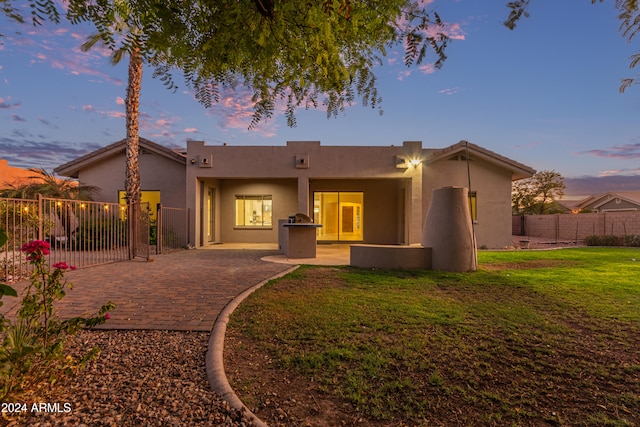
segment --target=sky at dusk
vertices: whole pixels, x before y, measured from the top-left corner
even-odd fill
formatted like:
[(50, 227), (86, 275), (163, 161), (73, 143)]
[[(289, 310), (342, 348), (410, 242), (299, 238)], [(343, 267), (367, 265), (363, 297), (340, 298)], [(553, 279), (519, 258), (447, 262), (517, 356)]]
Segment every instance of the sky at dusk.
[[(423, 147), (442, 148), (464, 139), (539, 170), (554, 169), (566, 177), (637, 175), (640, 182), (640, 85), (619, 94), (620, 78), (635, 76), (640, 70), (629, 70), (629, 57), (640, 50), (640, 37), (630, 43), (621, 36), (612, 0), (592, 5), (590, 0), (532, 0), (529, 19), (523, 19), (513, 32), (501, 25), (508, 14), (505, 0), (435, 0), (430, 5), (445, 21), (452, 41), (444, 67), (436, 72), (430, 62), (436, 60), (431, 54), (421, 66), (404, 67), (401, 50), (390, 52), (377, 72), (383, 111), (355, 104), (331, 120), (322, 109), (297, 112), (297, 128), (288, 128), (283, 113), (248, 131), (253, 108), (246, 90), (225, 93), (219, 104), (208, 110), (195, 100), (191, 91), (177, 78), (180, 87), (173, 93), (152, 77), (152, 69), (145, 69), (140, 106), (140, 136), (170, 147), (186, 147), (186, 140), (202, 140), (211, 145), (283, 145), (289, 140), (320, 140), (323, 145), (399, 145), (406, 140), (423, 140)], [(0, 158), (8, 159), (11, 166), (52, 168), (125, 137), (124, 101), (127, 75), (126, 62), (112, 67), (106, 50), (96, 48), (84, 53), (78, 48), (91, 32), (91, 27), (47, 24), (40, 27), (11, 23), (2, 15), (0, 25), (0, 123)]]

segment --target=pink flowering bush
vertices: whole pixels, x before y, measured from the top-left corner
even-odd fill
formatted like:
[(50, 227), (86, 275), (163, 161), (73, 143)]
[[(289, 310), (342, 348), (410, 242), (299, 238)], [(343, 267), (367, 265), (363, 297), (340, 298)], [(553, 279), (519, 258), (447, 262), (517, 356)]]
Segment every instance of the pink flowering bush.
[(70, 356), (64, 357), (64, 347), (68, 340), (82, 328), (90, 328), (103, 323), (109, 318), (108, 311), (116, 307), (111, 303), (103, 305), (96, 315), (90, 318), (78, 317), (62, 320), (56, 315), (54, 302), (62, 299), (73, 285), (64, 278), (64, 272), (76, 269), (65, 262), (58, 262), (49, 267), (45, 257), (51, 252), (49, 243), (39, 240), (34, 240), (22, 246), (21, 250), (26, 253), (28, 262), (34, 267), (29, 286), (23, 291), (21, 304), (14, 322), (5, 322), (5, 332), (0, 353), (0, 398), (5, 398), (8, 394), (44, 380), (55, 382), (58, 375), (72, 372), (82, 367), (90, 359), (96, 357), (99, 352), (97, 347), (92, 349), (77, 361)]

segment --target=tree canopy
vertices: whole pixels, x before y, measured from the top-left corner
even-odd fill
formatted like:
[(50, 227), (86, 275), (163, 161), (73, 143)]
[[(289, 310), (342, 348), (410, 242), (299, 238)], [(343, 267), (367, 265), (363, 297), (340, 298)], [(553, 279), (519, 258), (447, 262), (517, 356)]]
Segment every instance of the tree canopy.
[(551, 208), (555, 201), (564, 194), (565, 185), (564, 180), (560, 173), (550, 170), (544, 170), (536, 173), (530, 178), (517, 181), (512, 185), (512, 210), (514, 215), (529, 214), (537, 214), (554, 213)]
[[(155, 76), (163, 80), (168, 87), (174, 87), (174, 73), (180, 70), (199, 101), (207, 107), (218, 101), (222, 88), (241, 85), (252, 91), (254, 106), (254, 125), (263, 118), (271, 116), (280, 103), (284, 104), (289, 126), (295, 126), (295, 109), (323, 105), (329, 116), (334, 115), (356, 100), (373, 107), (379, 106), (381, 100), (376, 87), (375, 68), (389, 49), (399, 46), (404, 48), (406, 65), (420, 64), (428, 55), (434, 55), (435, 66), (440, 67), (446, 58), (445, 50), (449, 42), (446, 25), (434, 11), (430, 11), (423, 0), (322, 0), (315, 2), (296, 0), (277, 2), (273, 0), (220, 0), (213, 2), (189, 0), (68, 0), (64, 15), (73, 23), (88, 21), (96, 25), (98, 34), (113, 51), (115, 59), (138, 48), (145, 62), (155, 67)], [(630, 41), (640, 32), (640, 13), (638, 0), (615, 0), (621, 34)], [(36, 23), (46, 19), (58, 21), (61, 17), (56, 0), (29, 0), (32, 21)], [(515, 0), (506, 3), (509, 13), (504, 24), (513, 30), (523, 17), (529, 17), (529, 5), (535, 0)], [(5, 14), (18, 20), (23, 18), (13, 0), (0, 0), (0, 5)], [(125, 17), (125, 25), (138, 31), (121, 34), (113, 25), (117, 16)], [(640, 82), (640, 76), (622, 79), (620, 91)], [(640, 52), (630, 58), (630, 67), (635, 68), (640, 62)], [(590, 0), (594, 3), (605, 0)]]
[(134, 47), (139, 47), (145, 60), (156, 67), (156, 76), (162, 78), (169, 86), (173, 85), (172, 71), (179, 69), (184, 73), (187, 84), (193, 88), (196, 98), (207, 107), (218, 101), (222, 88), (241, 85), (252, 91), (254, 106), (254, 124), (263, 118), (271, 116), (279, 103), (284, 103), (289, 126), (295, 126), (295, 109), (324, 105), (329, 115), (334, 115), (358, 97), (364, 104), (376, 107), (379, 103), (374, 67), (380, 63), (387, 49), (399, 45), (405, 46), (405, 61), (408, 65), (422, 62), (430, 50), (436, 54), (435, 66), (440, 67), (445, 58), (444, 50), (448, 42), (444, 25), (437, 13), (428, 11), (420, 3), (406, 0), (366, 1), (336, 0), (275, 2), (271, 0), (225, 0), (204, 3), (181, 0), (143, 0), (131, 3), (130, 26), (140, 29), (139, 35), (118, 40), (110, 30), (111, 10), (118, 2), (97, 2), (91, 5), (71, 0), (68, 14), (72, 21), (89, 20), (95, 23), (107, 44), (115, 51), (130, 51)]
[[(218, 101), (222, 88), (241, 85), (252, 91), (254, 106), (253, 125), (263, 118), (269, 117), (282, 103), (290, 126), (295, 126), (295, 109), (323, 106), (329, 115), (335, 115), (357, 99), (365, 105), (378, 106), (380, 102), (374, 70), (389, 49), (398, 46), (404, 47), (406, 65), (420, 64), (427, 56), (434, 55), (434, 64), (438, 69), (446, 58), (445, 49), (449, 40), (444, 22), (420, 0), (323, 0), (315, 2), (296, 0), (277, 2), (270, 0), (221, 0), (213, 2), (186, 0), (93, 0), (69, 0), (65, 16), (73, 23), (88, 21), (94, 23), (100, 37), (113, 52), (116, 58), (137, 49), (145, 62), (155, 67), (155, 76), (161, 78), (169, 88), (174, 86), (174, 73), (180, 70), (199, 101), (206, 106)], [(61, 19), (55, 0), (30, 0), (34, 22)], [(123, 34), (113, 25), (116, 17), (125, 18), (121, 24), (137, 30)], [(12, 0), (0, 0), (10, 4)]]

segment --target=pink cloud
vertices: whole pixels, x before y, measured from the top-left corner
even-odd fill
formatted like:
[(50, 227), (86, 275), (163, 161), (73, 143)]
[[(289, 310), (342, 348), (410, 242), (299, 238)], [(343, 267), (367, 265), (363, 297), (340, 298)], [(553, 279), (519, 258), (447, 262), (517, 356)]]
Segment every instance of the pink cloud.
[(83, 105), (82, 108), (85, 111), (89, 112), (93, 112), (95, 111), (95, 107), (91, 105), (87, 104), (89, 105)]
[(401, 70), (398, 74), (398, 80), (402, 80), (407, 77), (411, 75), (412, 71), (413, 70), (407, 69), (403, 70)]
[(278, 127), (275, 118), (283, 114), (285, 109), (283, 105), (278, 105), (275, 110), (271, 120), (264, 119), (250, 131), (249, 127), (253, 118), (254, 110), (253, 112), (254, 105), (251, 92), (245, 88), (238, 88), (236, 89), (225, 89), (221, 95), (221, 99), (219, 103), (214, 105), (211, 109), (207, 110), (209, 114), (214, 115), (218, 120), (217, 127), (222, 130), (235, 129), (239, 129), (245, 132), (254, 132), (265, 137), (271, 137), (275, 136)]
[[(60, 70), (76, 76), (93, 76), (116, 85), (120, 85), (124, 83), (122, 79), (116, 78), (105, 72), (101, 71), (99, 67), (106, 65), (105, 56), (109, 56), (110, 52), (106, 48), (97, 45), (88, 52), (82, 52), (79, 45), (86, 39), (87, 35), (80, 32), (72, 32), (67, 28), (56, 27), (52, 29), (46, 25), (41, 25), (28, 32), (30, 37), (23, 37), (12, 40), (12, 45), (28, 49), (33, 58), (31, 63), (40, 62), (47, 63), (54, 69)], [(55, 52), (55, 54), (48, 55), (42, 52)]]
[(4, 109), (6, 110), (13, 109), (17, 109), (21, 107), (21, 105), (19, 102), (15, 103), (11, 103), (10, 100), (10, 96), (6, 101), (2, 98), (0, 98), (0, 109)]
[(126, 116), (125, 112), (119, 111), (100, 111), (99, 114), (104, 115), (111, 118), (123, 118), (123, 120)]
[(450, 95), (455, 94), (459, 92), (459, 87), (454, 87), (452, 88), (447, 88), (439, 91), (437, 92), (441, 94)]
[(188, 133), (198, 133), (198, 132), (197, 128), (192, 127), (190, 128), (185, 128), (183, 131), (183, 132)]
[(632, 143), (630, 144), (625, 144), (617, 146), (610, 147), (602, 149), (597, 149), (584, 151), (579, 154), (587, 154), (592, 155), (598, 157), (606, 158), (625, 159), (623, 160), (640, 158), (640, 143)]
[(601, 171), (598, 175), (600, 177), (618, 176), (623, 175), (636, 175), (640, 174), (640, 168), (624, 168), (622, 169)]
[(125, 104), (125, 100), (121, 97), (117, 97), (116, 100), (116, 104), (119, 105), (123, 105)]
[(435, 72), (436, 70), (434, 65), (432, 64), (423, 64), (418, 67), (418, 70), (424, 74), (431, 74)]

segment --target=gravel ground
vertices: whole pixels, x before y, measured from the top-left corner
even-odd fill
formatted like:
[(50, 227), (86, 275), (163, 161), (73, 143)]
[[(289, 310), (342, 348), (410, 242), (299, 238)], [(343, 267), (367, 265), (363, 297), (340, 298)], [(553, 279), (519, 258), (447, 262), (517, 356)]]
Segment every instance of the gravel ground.
[[(79, 350), (85, 353), (96, 344), (102, 351), (98, 359), (90, 363), (77, 375), (63, 378), (54, 386), (40, 389), (34, 394), (10, 403), (26, 403), (27, 411), (17, 416), (3, 411), (0, 425), (13, 426), (241, 426), (252, 425), (242, 414), (232, 409), (210, 389), (206, 378), (205, 357), (209, 336), (207, 332), (137, 331), (82, 331), (68, 348), (72, 353)], [(50, 404), (41, 411), (35, 410), (41, 402)]]

